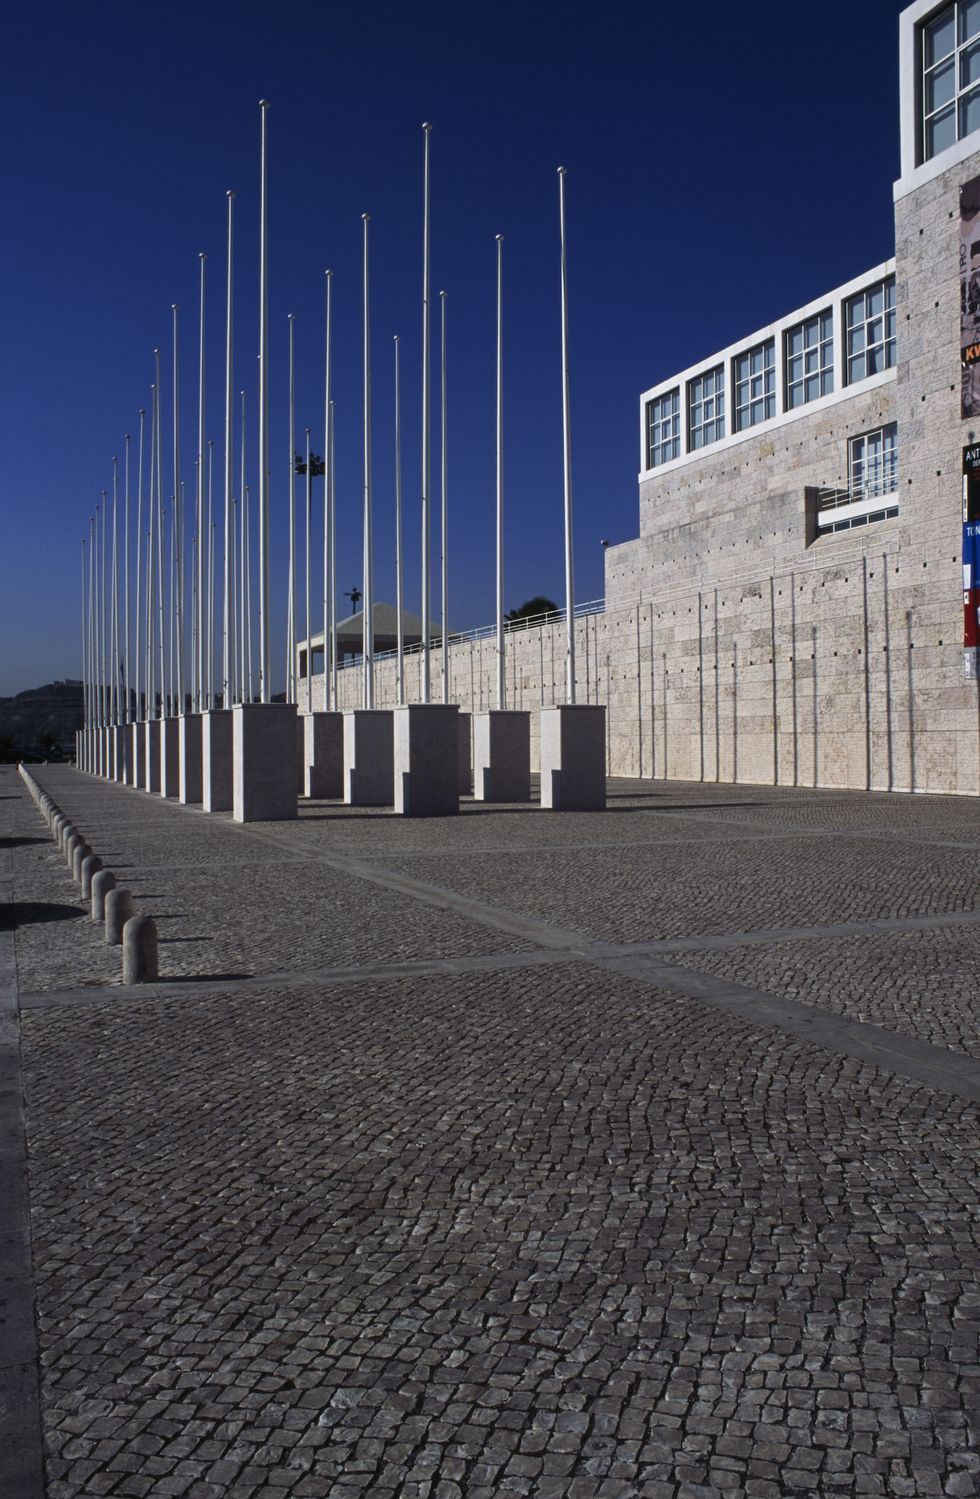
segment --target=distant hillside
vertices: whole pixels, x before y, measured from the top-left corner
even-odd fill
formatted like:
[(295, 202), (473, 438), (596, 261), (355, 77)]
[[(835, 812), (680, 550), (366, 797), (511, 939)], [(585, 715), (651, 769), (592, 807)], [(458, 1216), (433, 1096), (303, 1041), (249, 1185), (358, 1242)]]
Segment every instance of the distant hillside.
[(12, 697), (0, 698), (0, 761), (8, 762), (22, 758), (56, 759), (73, 752), (75, 731), (83, 726), (83, 689), (81, 681), (69, 680), (56, 682), (24, 691)]

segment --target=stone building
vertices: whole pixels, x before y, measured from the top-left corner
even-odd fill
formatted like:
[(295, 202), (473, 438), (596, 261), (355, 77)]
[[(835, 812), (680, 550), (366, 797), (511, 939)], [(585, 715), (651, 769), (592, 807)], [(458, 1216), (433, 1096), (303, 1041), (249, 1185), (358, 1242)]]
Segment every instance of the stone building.
[[(606, 552), (606, 608), (577, 621), (580, 696), (607, 704), (610, 772), (656, 777), (964, 793), (980, 792), (980, 716), (975, 655), (964, 650), (964, 560), (964, 450), (980, 436), (980, 173), (980, 0), (918, 0), (900, 15), (902, 175), (894, 187), (895, 255), (643, 393), (640, 399), (639, 536)], [(547, 624), (510, 636), (511, 706), (531, 708), (562, 699), (563, 627)], [(463, 707), (492, 705), (493, 640), (453, 643), (451, 693)], [(393, 701), (393, 669), (381, 662), (378, 704)], [(407, 691), (415, 697), (415, 669), (409, 664)]]

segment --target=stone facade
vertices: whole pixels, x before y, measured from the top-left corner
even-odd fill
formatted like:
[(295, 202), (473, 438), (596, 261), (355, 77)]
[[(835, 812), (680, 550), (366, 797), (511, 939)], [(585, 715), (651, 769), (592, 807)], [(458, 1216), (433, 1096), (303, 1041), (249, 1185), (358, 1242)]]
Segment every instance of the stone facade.
[[(607, 552), (605, 612), (576, 621), (579, 700), (607, 706), (607, 766), (612, 774), (713, 781), (976, 794), (980, 792), (980, 708), (977, 683), (963, 673), (960, 451), (978, 434), (959, 416), (959, 187), (980, 173), (980, 149), (923, 184), (895, 188), (897, 353), (895, 368), (677, 464), (640, 474), (640, 536)], [(899, 425), (899, 516), (854, 530), (816, 535), (812, 525), (813, 489), (847, 486), (849, 438), (893, 420)], [(531, 710), (564, 701), (565, 630), (559, 623), (509, 633), (508, 706)], [(450, 662), (452, 700), (473, 712), (495, 706), (494, 640), (454, 642)], [(377, 662), (377, 704), (391, 707), (395, 694), (394, 661)], [(361, 671), (350, 667), (340, 673), (340, 708), (359, 705)], [(412, 654), (405, 670), (408, 700), (419, 701), (419, 656)], [(433, 652), (433, 700), (440, 700), (439, 652)], [(537, 725), (532, 716), (532, 763), (537, 764)], [(321, 678), (315, 680), (315, 706), (322, 704)]]

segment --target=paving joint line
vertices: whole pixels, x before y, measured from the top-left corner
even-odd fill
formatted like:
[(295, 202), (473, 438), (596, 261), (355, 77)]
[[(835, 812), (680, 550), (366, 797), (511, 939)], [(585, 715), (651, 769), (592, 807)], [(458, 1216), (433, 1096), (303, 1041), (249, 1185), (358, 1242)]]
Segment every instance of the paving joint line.
[[(230, 822), (225, 824), (241, 836), (290, 852), (297, 859), (321, 863), (349, 877), (354, 876), (487, 927), (523, 938), (542, 948), (566, 954), (596, 966), (722, 1009), (752, 1024), (769, 1025), (840, 1054), (855, 1057), (972, 1102), (980, 1102), (980, 1065), (974, 1059), (863, 1021), (832, 1015), (820, 1009), (687, 968), (657, 962), (654, 952), (603, 955), (589, 937), (404, 875), (362, 858), (299, 846), (285, 833), (271, 832), (268, 827)], [(201, 810), (184, 806), (180, 810), (206, 815)]]

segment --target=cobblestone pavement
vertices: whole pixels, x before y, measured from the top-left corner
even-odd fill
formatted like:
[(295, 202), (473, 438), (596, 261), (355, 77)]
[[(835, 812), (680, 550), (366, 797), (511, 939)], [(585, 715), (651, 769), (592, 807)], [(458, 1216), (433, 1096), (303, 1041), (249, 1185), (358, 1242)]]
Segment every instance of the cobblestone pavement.
[(243, 828), (49, 766), (36, 773), (161, 926), (164, 981), (145, 992), (124, 989), (16, 773), (0, 768), (0, 843), (12, 868), (47, 1499), (94, 1495), (448, 1499), (677, 1499), (980, 1494), (980, 1302), (977, 1206), (978, 1073), (976, 867), (980, 806), (960, 800), (618, 782), (606, 817), (470, 807), (458, 819), (418, 823), (315, 804), (294, 824)]

